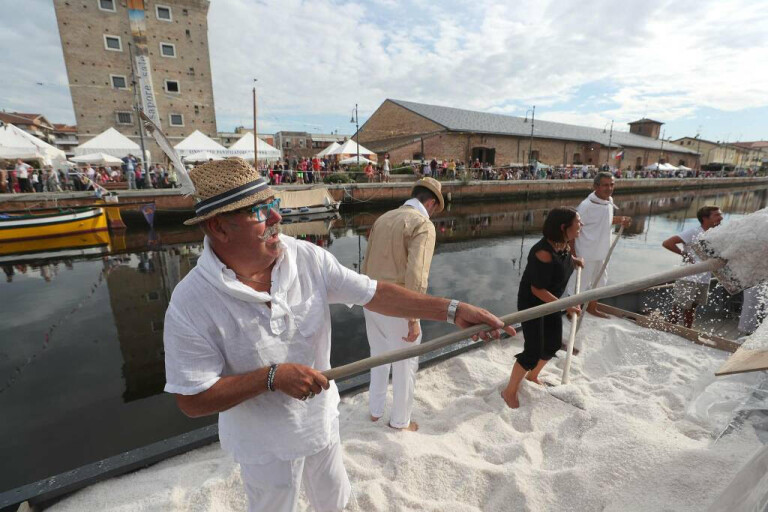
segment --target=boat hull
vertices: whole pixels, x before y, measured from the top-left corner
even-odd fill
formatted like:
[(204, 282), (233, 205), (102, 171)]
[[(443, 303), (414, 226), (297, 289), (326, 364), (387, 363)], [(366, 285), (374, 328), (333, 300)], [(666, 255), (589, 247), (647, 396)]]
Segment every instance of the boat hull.
[(107, 217), (102, 208), (91, 208), (83, 210), (70, 212), (12, 217), (0, 220), (0, 242), (33, 240), (37, 239), (72, 235), (76, 234), (109, 230)]

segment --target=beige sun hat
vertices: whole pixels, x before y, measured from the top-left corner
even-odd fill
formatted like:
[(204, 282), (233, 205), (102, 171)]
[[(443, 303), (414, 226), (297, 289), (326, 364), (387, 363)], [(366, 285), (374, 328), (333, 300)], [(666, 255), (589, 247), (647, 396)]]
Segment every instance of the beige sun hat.
[(426, 177), (419, 180), (414, 184), (414, 188), (418, 186), (423, 187), (428, 189), (436, 195), (438, 199), (439, 203), (439, 209), (434, 213), (438, 213), (443, 210), (445, 205), (443, 196), (441, 192), (441, 183), (437, 180), (430, 177)]
[(231, 158), (223, 160), (210, 161), (191, 170), (189, 174), (195, 188), (194, 196), (198, 201), (195, 205), (195, 217), (184, 221), (185, 225), (194, 225), (218, 214), (231, 211), (261, 202), (273, 196), (274, 192), (261, 174), (244, 160), (240, 158)]

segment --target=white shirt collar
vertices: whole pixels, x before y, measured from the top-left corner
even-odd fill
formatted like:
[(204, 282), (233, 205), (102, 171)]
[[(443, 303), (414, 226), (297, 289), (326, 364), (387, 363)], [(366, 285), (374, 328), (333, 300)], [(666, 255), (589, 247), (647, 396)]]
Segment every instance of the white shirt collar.
[(413, 207), (414, 208), (427, 218), (429, 218), (429, 214), (423, 204), (419, 200), (415, 198), (411, 198), (404, 203), (404, 205)]
[(611, 205), (615, 210), (619, 208), (614, 204), (612, 196), (607, 200), (602, 199), (598, 197), (594, 191), (587, 197), (591, 203), (603, 205)]
[(296, 244), (293, 238), (280, 235), (281, 252), (276, 261), (271, 274), (272, 285), (269, 293), (257, 291), (238, 280), (234, 271), (226, 266), (218, 257), (213, 250), (207, 235), (204, 239), (204, 250), (202, 255), (199, 259), (197, 265), (203, 277), (214, 286), (231, 297), (247, 302), (256, 303), (271, 303), (271, 315), (272, 320), (292, 314), (286, 301), (287, 291), (293, 283), (297, 277), (296, 256)]

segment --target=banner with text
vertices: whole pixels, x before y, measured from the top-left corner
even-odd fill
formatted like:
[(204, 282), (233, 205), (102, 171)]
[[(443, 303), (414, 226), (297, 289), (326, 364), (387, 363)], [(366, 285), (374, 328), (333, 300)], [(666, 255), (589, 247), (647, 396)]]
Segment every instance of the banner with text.
[(128, 0), (128, 13), (134, 50), (134, 55), (136, 63), (136, 71), (142, 108), (148, 117), (159, 127), (161, 126), (159, 113), (157, 107), (152, 81), (151, 68), (147, 43), (145, 9), (144, 0)]

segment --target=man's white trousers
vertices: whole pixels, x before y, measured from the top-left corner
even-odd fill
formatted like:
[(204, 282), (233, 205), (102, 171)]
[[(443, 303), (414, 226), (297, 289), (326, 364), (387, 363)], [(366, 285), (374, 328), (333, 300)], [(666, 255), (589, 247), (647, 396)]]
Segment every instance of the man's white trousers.
[[(591, 290), (591, 285), (602, 266), (604, 260), (593, 260), (591, 261), (585, 261), (584, 268), (582, 269), (580, 293)], [(574, 270), (569, 280), (566, 290), (566, 295), (570, 296), (575, 294), (576, 278), (576, 271)], [(603, 287), (607, 285), (607, 279), (608, 267), (601, 277), (597, 284), (596, 288)], [(574, 341), (574, 349), (582, 351), (582, 336), (577, 335)], [(584, 307), (587, 308), (585, 303)]]
[[(384, 415), (386, 407), (387, 392), (390, 369), (392, 374), (393, 402), (389, 423), (392, 427), (399, 428), (409, 427), (413, 402), (416, 374), (418, 367), (418, 357), (376, 367), (371, 370), (369, 393), (369, 403), (371, 416), (379, 418)], [(364, 309), (367, 335), (370, 348), (371, 356), (377, 355), (394, 350), (406, 348), (420, 343), (422, 338), (421, 333), (414, 342), (407, 342), (402, 339), (408, 335), (408, 323), (407, 319), (386, 316)]]
[(265, 464), (241, 464), (241, 475), (248, 500), (248, 512), (293, 512), (297, 507), (300, 488), (303, 480), (305, 492), (313, 510), (320, 512), (333, 512), (343, 510), (349, 500), (351, 493), (351, 486), (343, 464), (341, 443), (337, 439), (318, 453), (302, 458), (285, 461), (280, 460)]

